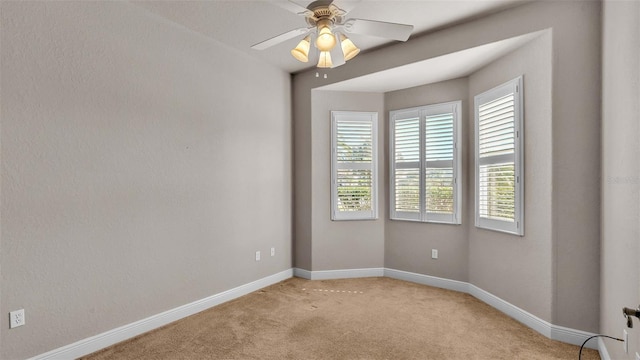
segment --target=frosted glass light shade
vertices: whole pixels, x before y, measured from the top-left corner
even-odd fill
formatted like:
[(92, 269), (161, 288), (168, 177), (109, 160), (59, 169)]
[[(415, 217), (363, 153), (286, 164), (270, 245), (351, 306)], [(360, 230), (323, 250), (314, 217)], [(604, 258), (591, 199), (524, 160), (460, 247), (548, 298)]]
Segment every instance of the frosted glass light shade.
[(331, 51), (335, 47), (336, 43), (336, 39), (329, 26), (323, 25), (325, 26), (318, 26), (319, 32), (318, 30), (318, 35), (316, 41), (316, 47), (321, 51)]
[(295, 48), (291, 50), (291, 53), (293, 57), (302, 62), (308, 62), (308, 56), (310, 48), (310, 35), (308, 35), (303, 39), (301, 40)]
[(330, 52), (326, 51), (322, 51), (320, 54), (319, 59), (317, 66), (319, 68), (330, 68), (333, 66), (331, 58)]
[(344, 35), (340, 33), (341, 42), (341, 46), (344, 56), (344, 60), (347, 61), (355, 57), (360, 51), (360, 49), (348, 38)]

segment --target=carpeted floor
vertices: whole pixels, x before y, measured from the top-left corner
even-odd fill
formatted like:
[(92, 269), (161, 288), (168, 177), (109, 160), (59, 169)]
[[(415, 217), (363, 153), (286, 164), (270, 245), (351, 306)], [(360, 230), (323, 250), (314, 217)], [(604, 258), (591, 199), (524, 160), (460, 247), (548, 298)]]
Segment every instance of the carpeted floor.
[[(577, 359), (579, 347), (550, 340), (467, 294), (420, 285), (388, 278), (371, 278), (315, 281), (293, 278), (176, 322), (82, 358), (87, 360), (112, 359), (400, 359)], [(600, 359), (596, 350), (584, 350), (582, 359)]]

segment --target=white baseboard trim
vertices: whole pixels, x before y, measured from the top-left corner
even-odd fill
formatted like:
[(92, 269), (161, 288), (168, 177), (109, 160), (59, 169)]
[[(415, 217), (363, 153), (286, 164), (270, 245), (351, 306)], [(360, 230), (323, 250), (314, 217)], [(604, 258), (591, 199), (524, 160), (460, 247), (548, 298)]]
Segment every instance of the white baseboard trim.
[(30, 360), (75, 359), (149, 331), (223, 303), (292, 277), (294, 273), (293, 269), (289, 269), (220, 293), (208, 297), (161, 313), (79, 341), (34, 357)]
[(293, 270), (293, 274), (296, 278), (297, 277), (305, 279), (310, 280), (312, 279), (312, 272), (304, 269), (298, 268), (294, 268)]
[[(469, 284), (469, 294), (484, 302), (550, 339), (579, 346), (589, 337), (596, 334), (552, 324), (490, 293), (472, 284)], [(592, 349), (598, 349), (596, 342), (590, 342), (585, 347)]]
[(511, 317), (547, 337), (551, 339), (551, 324), (524, 310), (472, 284), (469, 284), (469, 294)]
[(383, 274), (387, 277), (430, 286), (452, 290), (465, 293), (468, 293), (469, 283), (464, 282), (420, 274), (393, 269), (385, 268)]
[[(579, 330), (564, 327), (557, 325), (551, 324), (551, 339), (579, 346), (586, 340), (590, 337), (596, 334)], [(591, 339), (585, 346), (585, 348), (599, 350), (598, 342)]]
[(598, 350), (601, 360), (611, 360), (611, 358), (606, 347), (605, 343), (603, 338), (598, 338), (597, 340)]
[(376, 277), (383, 277), (385, 272), (385, 268), (375, 268), (353, 269), (330, 270), (312, 271), (296, 268), (294, 270), (294, 276), (312, 280), (346, 279), (351, 278)]

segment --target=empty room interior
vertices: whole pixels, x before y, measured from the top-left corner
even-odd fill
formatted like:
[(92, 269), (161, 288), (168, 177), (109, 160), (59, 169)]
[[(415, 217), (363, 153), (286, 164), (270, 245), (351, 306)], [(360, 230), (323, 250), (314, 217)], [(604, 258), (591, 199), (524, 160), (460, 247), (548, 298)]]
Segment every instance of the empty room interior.
[[(319, 291), (360, 280), (358, 294), (366, 309), (368, 284), (390, 289), (405, 283), (414, 290), (440, 288), (507, 317), (548, 341), (572, 345), (572, 357), (587, 338), (600, 334), (624, 340), (592, 338), (585, 347), (601, 359), (640, 360), (640, 1), (434, 0), (404, 1), (1, 1), (0, 8), (0, 359), (70, 359), (85, 356), (199, 313), (286, 285), (303, 284), (306, 300), (331, 296)], [(472, 332), (479, 323), (471, 319), (455, 324)], [(395, 358), (422, 358), (409, 352), (395, 354)], [(459, 353), (444, 353), (439, 358), (457, 358)], [(316, 315), (328, 309), (311, 304)], [(214, 352), (201, 358), (223, 358)], [(358, 336), (367, 341), (366, 328)]]

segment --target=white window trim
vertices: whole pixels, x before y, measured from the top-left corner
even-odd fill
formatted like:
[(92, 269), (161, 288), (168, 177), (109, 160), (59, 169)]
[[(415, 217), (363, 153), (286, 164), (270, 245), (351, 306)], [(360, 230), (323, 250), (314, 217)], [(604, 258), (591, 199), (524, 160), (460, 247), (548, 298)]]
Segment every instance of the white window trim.
[[(377, 130), (378, 116), (377, 112), (338, 111), (337, 111), (331, 111), (331, 117), (332, 121), (331, 128), (331, 220), (337, 221), (346, 220), (374, 220), (378, 218), (378, 170), (378, 134)], [(372, 211), (338, 211), (338, 205), (337, 172), (338, 167), (337, 158), (337, 122), (340, 120), (370, 122), (372, 125), (372, 159), (370, 167), (372, 172), (372, 191), (371, 195)]]
[[(443, 103), (390, 111), (389, 116), (390, 136), (389, 134), (390, 200), (390, 219), (395, 220), (411, 221), (432, 223), (453, 224), (458, 225), (462, 223), (461, 210), (462, 206), (461, 155), (460, 137), (462, 105), (461, 100)], [(427, 213), (425, 207), (425, 183), (424, 174), (426, 170), (426, 162), (424, 154), (424, 140), (425, 116), (439, 114), (447, 112), (454, 112), (453, 129), (454, 155), (453, 159), (454, 195), (454, 211), (453, 215), (443, 214)], [(409, 167), (414, 169), (415, 165), (410, 167), (406, 163), (396, 164), (394, 159), (395, 149), (395, 120), (409, 117), (419, 117), (420, 147), (420, 158), (418, 166), (420, 170), (420, 213), (395, 211), (395, 168)]]
[[(474, 130), (475, 176), (475, 227), (524, 236), (524, 154), (523, 140), (524, 136), (523, 131), (524, 106), (523, 89), (523, 76), (518, 77), (474, 97)], [(479, 105), (512, 93), (515, 94), (514, 113), (515, 117), (514, 122), (514, 128), (516, 133), (515, 140), (514, 167), (516, 180), (515, 187), (515, 205), (514, 203), (515, 218), (513, 222), (503, 221), (493, 219), (481, 218), (479, 210), (480, 201), (479, 180), (480, 167), (479, 148)]]

